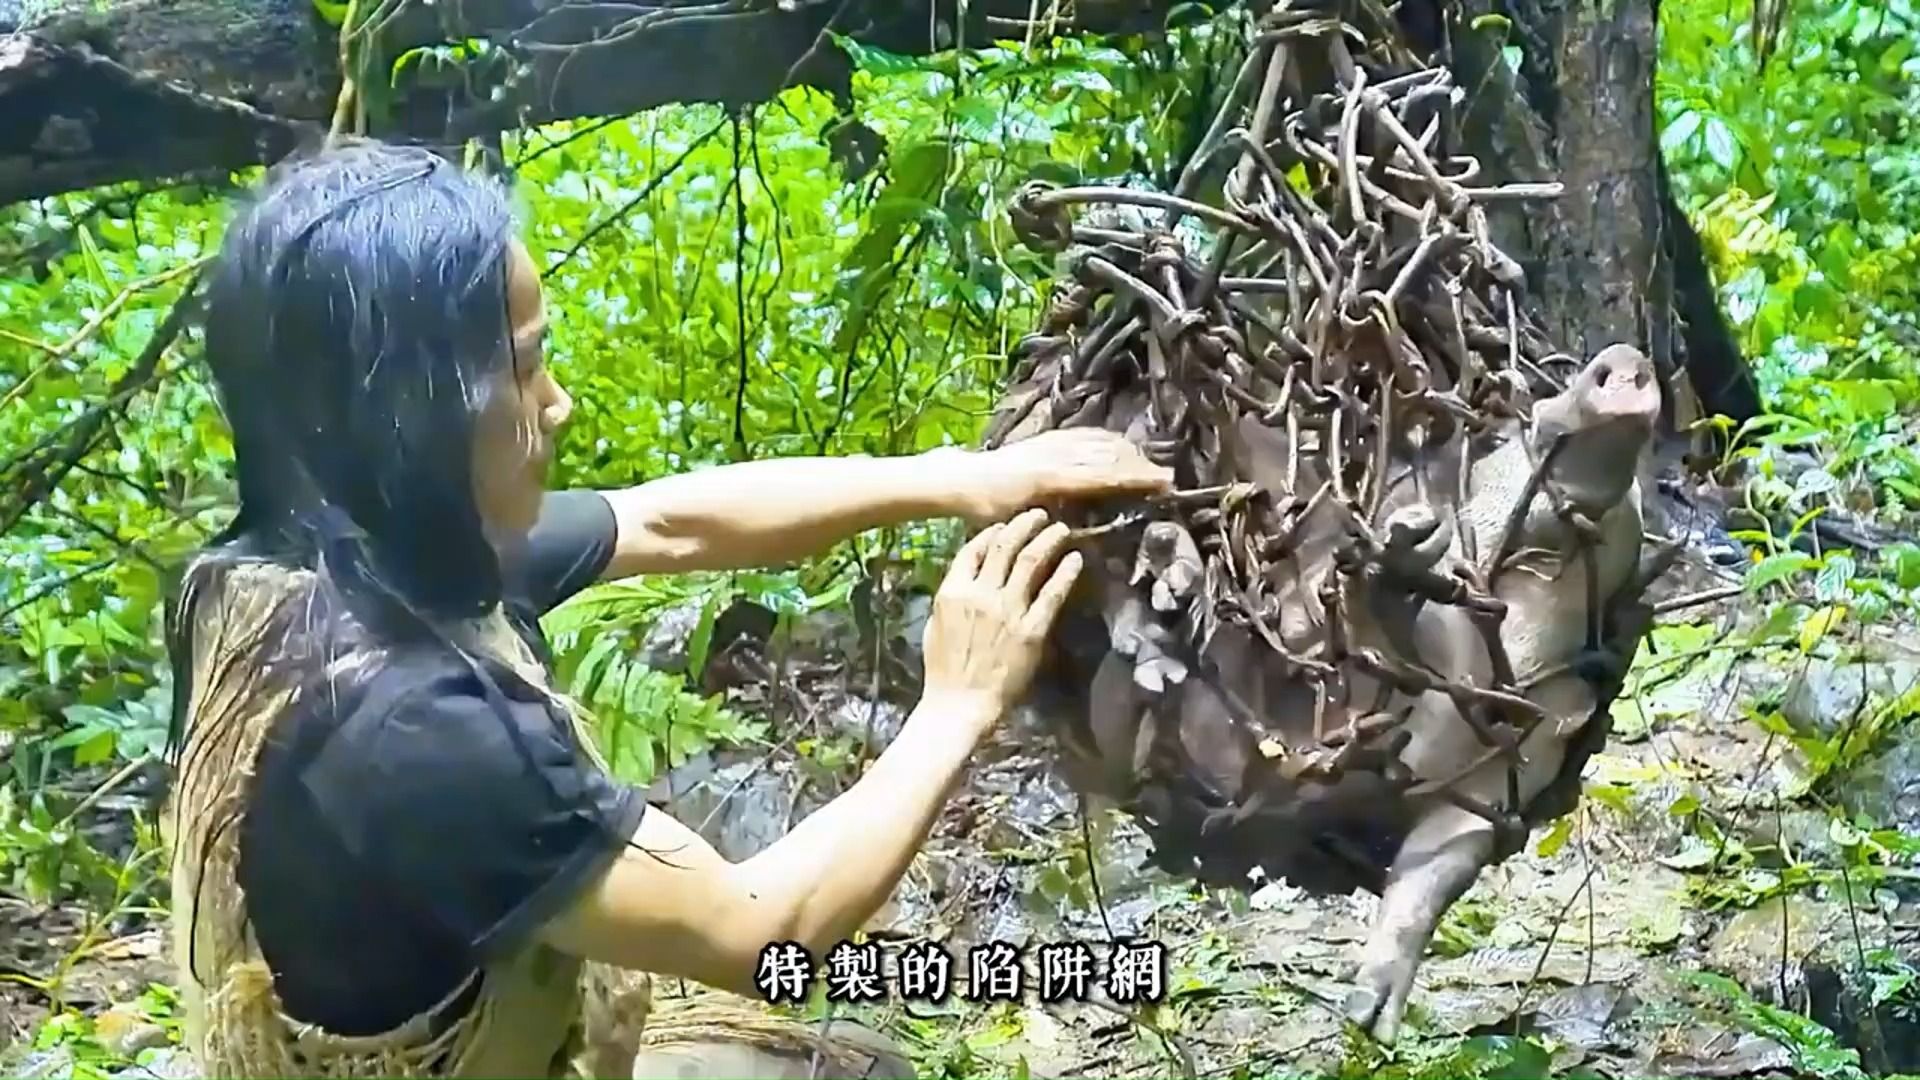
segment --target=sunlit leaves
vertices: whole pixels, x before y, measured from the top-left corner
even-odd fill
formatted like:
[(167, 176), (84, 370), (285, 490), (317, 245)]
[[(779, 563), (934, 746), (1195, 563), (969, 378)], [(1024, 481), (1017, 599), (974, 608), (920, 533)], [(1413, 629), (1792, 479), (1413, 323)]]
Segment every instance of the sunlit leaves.
[(1659, 140), (1662, 151), (1671, 154), (1681, 149), (1699, 132), (1703, 121), (1702, 113), (1692, 110), (1682, 111), (1668, 123), (1662, 131)]
[[(858, 69), (855, 118), (885, 146), (880, 166), (850, 184), (820, 134), (840, 123), (825, 95), (794, 90), (744, 124), (738, 149), (730, 126), (701, 142), (721, 114), (702, 108), (665, 110), (597, 131), (530, 162), (522, 174), (543, 196), (531, 205), (542, 255), (550, 264), (686, 154), (684, 164), (548, 278), (557, 295), (576, 299), (561, 311), (555, 333), (556, 365), (581, 403), (561, 465), (570, 483), (628, 481), (731, 456), (737, 431), (747, 453), (896, 452), (971, 439), (993, 390), (1010, 329), (1031, 321), (1052, 264), (1020, 249), (1002, 218), (1005, 197), (1031, 175), (1097, 176), (1116, 161), (1113, 113), (1120, 104), (1180, 93), (1180, 79), (1143, 69), (1121, 52), (1066, 39), (1033, 47), (991, 46), (957, 56), (909, 59), (845, 41)], [(1163, 123), (1128, 133), (1132, 140), (1185, 129)], [(528, 136), (529, 151), (565, 133)], [(1168, 159), (1165, 146), (1149, 146), (1149, 159)], [(732, 167), (736, 148), (743, 163), (737, 188)]]
[[(1770, 408), (1807, 422), (1793, 437), (1822, 458), (1821, 475), (1803, 476), (1793, 495), (1798, 503), (1899, 516), (1920, 505), (1920, 464), (1905, 411), (1920, 398), (1920, 253), (1912, 223), (1920, 220), (1920, 134), (1910, 120), (1920, 106), (1920, 67), (1912, 59), (1920, 25), (1910, 3), (1794, 3), (1783, 51), (1757, 75), (1748, 19), (1750, 5), (1681, 0), (1662, 6), (1662, 70), (1657, 84), (1661, 150), (1700, 237), (1726, 313)], [(1764, 455), (1760, 446), (1780, 444), (1783, 431), (1763, 436), (1741, 456)]]
[(1786, 580), (1818, 565), (1818, 561), (1809, 556), (1794, 552), (1790, 552), (1766, 557), (1752, 565), (1744, 580), (1745, 588), (1750, 591), (1759, 591), (1769, 585)]

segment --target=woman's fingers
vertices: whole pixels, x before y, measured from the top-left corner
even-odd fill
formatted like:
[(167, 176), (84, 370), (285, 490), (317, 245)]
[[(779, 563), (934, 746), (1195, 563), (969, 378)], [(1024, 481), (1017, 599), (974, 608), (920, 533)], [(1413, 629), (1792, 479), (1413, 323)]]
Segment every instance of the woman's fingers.
[(1083, 564), (1082, 556), (1077, 552), (1069, 552), (1056, 566), (1025, 615), (1021, 628), (1029, 640), (1039, 640), (1049, 633), (1075, 583)]
[(1030, 602), (1043, 571), (1052, 566), (1070, 537), (1070, 531), (1063, 523), (1053, 522), (1022, 548), (1014, 562), (1008, 577), (1007, 586), (1023, 604)]
[(1005, 528), (1001, 523), (995, 523), (981, 530), (962, 547), (948, 571), (948, 578), (971, 577), (979, 574), (989, 548)]
[(997, 589), (1006, 583), (1015, 556), (1043, 527), (1047, 517), (1044, 511), (1028, 510), (1007, 523), (987, 549), (978, 574), (979, 579), (985, 584)]

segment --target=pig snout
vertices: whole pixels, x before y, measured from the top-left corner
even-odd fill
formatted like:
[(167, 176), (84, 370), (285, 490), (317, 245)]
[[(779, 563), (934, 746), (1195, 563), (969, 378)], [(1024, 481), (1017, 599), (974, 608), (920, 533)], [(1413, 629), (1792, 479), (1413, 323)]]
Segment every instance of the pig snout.
[(1615, 343), (1600, 350), (1563, 392), (1538, 404), (1533, 411), (1535, 455), (1549, 452), (1554, 442), (1564, 440), (1552, 469), (1554, 484), (1569, 505), (1592, 518), (1621, 501), (1633, 478), (1638, 457), (1652, 436), (1661, 408), (1660, 388), (1652, 360), (1633, 346)]
[(1565, 390), (1536, 405), (1533, 416), (1543, 435), (1575, 437), (1607, 428), (1650, 429), (1659, 415), (1661, 404), (1658, 381), (1652, 360), (1633, 346), (1617, 343), (1605, 347), (1586, 364)]
[(1582, 374), (1583, 396), (1589, 403), (1596, 420), (1603, 423), (1616, 422), (1651, 426), (1660, 412), (1660, 398), (1654, 365), (1651, 359), (1634, 347), (1623, 344), (1613, 344), (1604, 348), (1591, 360)]

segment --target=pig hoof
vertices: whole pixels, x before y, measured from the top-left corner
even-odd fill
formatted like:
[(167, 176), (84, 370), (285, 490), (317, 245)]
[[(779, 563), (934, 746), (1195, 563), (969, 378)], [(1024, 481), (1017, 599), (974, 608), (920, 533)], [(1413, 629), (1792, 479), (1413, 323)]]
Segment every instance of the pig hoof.
[(1344, 1012), (1347, 1019), (1360, 1028), (1370, 1030), (1374, 1022), (1378, 1017), (1385, 1001), (1385, 996), (1377, 990), (1362, 988), (1357, 988), (1349, 993), (1344, 1005)]
[(1391, 1046), (1397, 1039), (1401, 1010), (1395, 1006), (1393, 980), (1390, 972), (1377, 972), (1362, 975), (1356, 988), (1349, 993), (1344, 1006), (1345, 1017), (1382, 1046)]

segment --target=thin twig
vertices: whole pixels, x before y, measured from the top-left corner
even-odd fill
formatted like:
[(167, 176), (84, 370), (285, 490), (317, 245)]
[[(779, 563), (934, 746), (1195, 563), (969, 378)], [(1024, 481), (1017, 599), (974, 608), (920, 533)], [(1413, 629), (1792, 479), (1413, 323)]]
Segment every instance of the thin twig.
[(47, 358), (37, 365), (0, 399), (0, 408), (4, 408), (21, 397), (40, 374), (58, 361), (73, 353), (79, 346), (97, 334), (135, 295), (171, 282), (183, 276), (197, 271), (211, 261), (213, 255), (204, 255), (163, 272), (139, 279), (126, 285), (81, 328), (57, 345), (51, 345), (0, 329), (0, 335), (46, 352)]
[(605, 218), (587, 229), (564, 254), (540, 272), (543, 279), (550, 276), (596, 239), (604, 231), (622, 220), (674, 175), (689, 158), (727, 126), (729, 120), (723, 119), (699, 137), (662, 170), (653, 174), (642, 189), (623, 203)]
[(1651, 605), (1654, 614), (1661, 615), (1704, 605), (1741, 595), (1745, 590), (1744, 585), (1732, 585), (1698, 592), (1668, 599)]
[(76, 463), (90, 451), (106, 425), (109, 415), (123, 402), (154, 381), (163, 355), (183, 331), (191, 316), (197, 312), (199, 300), (198, 285), (200, 279), (197, 272), (193, 281), (175, 302), (131, 367), (115, 382), (106, 402), (96, 406), (72, 426), (64, 446), (50, 461), (36, 461), (25, 467), (25, 480), (16, 480), (18, 493), (14, 503), (0, 522), (0, 534), (7, 533), (41, 499), (54, 490)]

